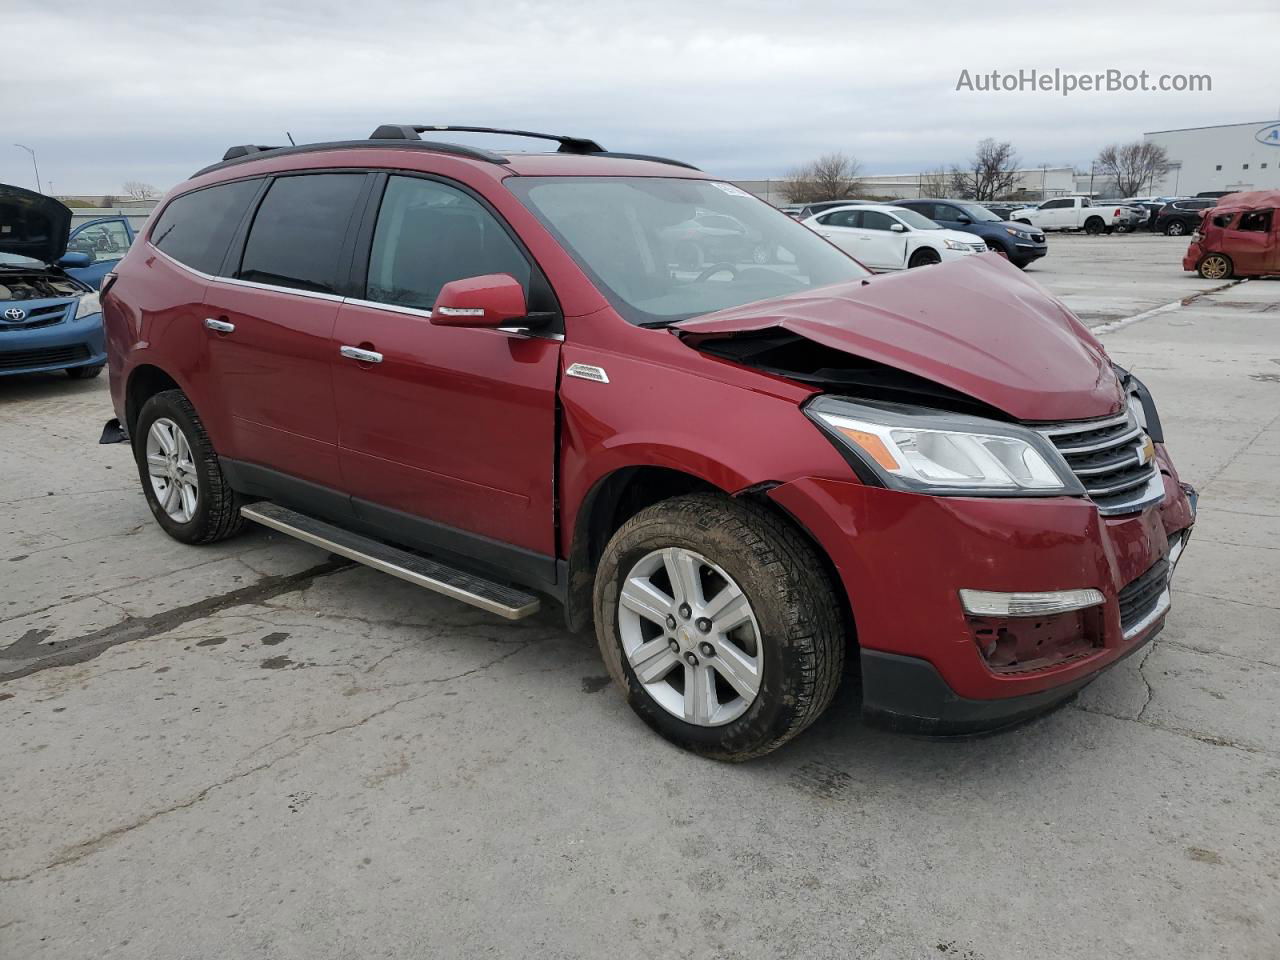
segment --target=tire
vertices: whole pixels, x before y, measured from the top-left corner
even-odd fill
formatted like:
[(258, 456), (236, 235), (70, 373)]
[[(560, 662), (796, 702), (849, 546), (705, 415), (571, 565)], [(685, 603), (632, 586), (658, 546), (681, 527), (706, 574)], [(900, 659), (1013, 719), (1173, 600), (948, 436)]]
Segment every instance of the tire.
[(1209, 253), (1202, 258), (1197, 266), (1197, 272), (1202, 278), (1210, 280), (1221, 280), (1230, 279), (1234, 273), (1234, 266), (1230, 257), (1221, 253)]
[(1165, 235), (1170, 236), (1184, 236), (1187, 232), (1186, 226), (1181, 220), (1172, 220), (1166, 226), (1164, 230)]
[(922, 247), (913, 253), (908, 263), (908, 268), (913, 268), (940, 263), (942, 258), (937, 251), (930, 247)]
[[(800, 532), (764, 507), (714, 494), (695, 494), (666, 500), (643, 510), (626, 522), (610, 539), (596, 573), (593, 604), (598, 642), (606, 668), (636, 713), (655, 731), (676, 745), (709, 758), (737, 762), (757, 757), (776, 749), (808, 727), (830, 704), (842, 674), (846, 644), (840, 603), (816, 551)], [(679, 562), (692, 556), (693, 565), (676, 567), (701, 571), (697, 594), (711, 595), (705, 608), (710, 615), (723, 590), (735, 588), (745, 595), (747, 614), (738, 614), (740, 625), (722, 633), (709, 621), (703, 631), (697, 599), (692, 610), (675, 607), (683, 592), (666, 574), (668, 556)], [(716, 665), (749, 658), (754, 647), (757, 686), (750, 702), (731, 685)], [(698, 711), (683, 694), (691, 677), (712, 675), (710, 701), (723, 716), (696, 722), (686, 718)], [(624, 586), (633, 597), (638, 576), (653, 565), (659, 593), (642, 593), (651, 607), (651, 617), (641, 615), (621, 597)], [(633, 658), (651, 673), (647, 684), (638, 679)], [(692, 668), (685, 662), (691, 654), (702, 659)], [(720, 646), (708, 656), (710, 639)], [(651, 647), (656, 653), (645, 655), (641, 647)]]
[[(240, 532), (245, 522), (240, 516), (241, 497), (230, 487), (195, 408), (180, 390), (169, 390), (154, 395), (143, 405), (133, 431), (133, 450), (145, 496), (153, 514), (161, 527), (174, 539), (190, 544), (205, 544), (223, 540)], [(179, 486), (195, 485), (194, 507), (174, 517), (161, 502), (148, 460), (148, 444), (157, 421), (162, 421), (161, 434), (172, 424), (172, 440), (179, 432), (178, 451), (184, 443), (190, 456), (180, 461), (189, 465), (181, 474), (195, 482)], [(167, 486), (178, 482), (170, 478)], [(187, 505), (184, 499), (178, 509)]]
[(1105, 225), (1101, 218), (1097, 217), (1089, 217), (1083, 225), (1084, 233), (1095, 236), (1103, 232)]
[(83, 380), (92, 379), (98, 377), (103, 370), (105, 365), (101, 364), (69, 368), (65, 371), (70, 379)]
[(1007, 260), (1011, 260), (1009, 253), (998, 241), (988, 239), (985, 241), (988, 252), (993, 252)]

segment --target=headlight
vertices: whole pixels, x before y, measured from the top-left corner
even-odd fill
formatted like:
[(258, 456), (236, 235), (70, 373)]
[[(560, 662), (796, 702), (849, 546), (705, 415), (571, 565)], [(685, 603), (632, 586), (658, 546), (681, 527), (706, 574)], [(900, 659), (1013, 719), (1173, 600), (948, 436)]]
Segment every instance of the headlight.
[(1016, 238), (1028, 240), (1032, 240), (1032, 234), (1029, 232), (1013, 228), (1005, 228), (1007, 234)]
[(840, 447), (889, 488), (939, 495), (1011, 496), (1083, 495), (1083, 488), (1049, 440), (1029, 428), (976, 417), (893, 404), (862, 403), (822, 396), (807, 405), (804, 412)]
[(944, 238), (944, 244), (947, 249), (961, 251), (972, 252), (972, 247), (967, 243)]
[(77, 320), (95, 313), (101, 313), (100, 298), (98, 292), (87, 292), (81, 296), (77, 304), (75, 316)]

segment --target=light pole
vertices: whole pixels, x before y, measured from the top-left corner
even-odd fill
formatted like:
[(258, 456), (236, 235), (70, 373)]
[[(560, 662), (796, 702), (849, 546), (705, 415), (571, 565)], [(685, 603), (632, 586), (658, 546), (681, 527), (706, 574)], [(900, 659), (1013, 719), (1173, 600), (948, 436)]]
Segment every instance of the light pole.
[(37, 164), (35, 151), (30, 147), (20, 144), (13, 144), (26, 151), (30, 154), (35, 172), (37, 191), (39, 193), (43, 193)]

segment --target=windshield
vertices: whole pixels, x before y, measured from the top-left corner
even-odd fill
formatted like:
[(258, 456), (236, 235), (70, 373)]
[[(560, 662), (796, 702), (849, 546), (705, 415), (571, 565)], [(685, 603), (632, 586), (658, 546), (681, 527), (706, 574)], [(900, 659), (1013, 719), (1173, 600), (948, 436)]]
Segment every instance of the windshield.
[(25, 268), (44, 268), (46, 265), (41, 261), (36, 259), (9, 253), (0, 252), (0, 268), (8, 267)]
[(637, 325), (659, 326), (711, 312), (869, 276), (865, 268), (800, 223), (740, 189), (724, 182), (663, 178), (613, 177), (512, 177), (504, 182), (550, 229), (626, 320)]
[(973, 204), (960, 204), (960, 209), (974, 222), (1000, 222), (1001, 218), (997, 216), (985, 207)]
[(892, 207), (892, 212), (899, 219), (914, 229), (921, 230), (939, 230), (943, 228), (937, 223), (914, 210), (904, 208)]

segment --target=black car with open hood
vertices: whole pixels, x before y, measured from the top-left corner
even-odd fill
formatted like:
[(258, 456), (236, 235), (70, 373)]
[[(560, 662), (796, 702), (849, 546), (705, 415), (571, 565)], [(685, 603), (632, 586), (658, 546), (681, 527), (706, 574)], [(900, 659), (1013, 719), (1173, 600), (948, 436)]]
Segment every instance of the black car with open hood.
[(56, 263), (66, 251), (72, 215), (70, 209), (54, 198), (11, 185), (0, 184), (0, 252), (30, 258), (51, 265)]

